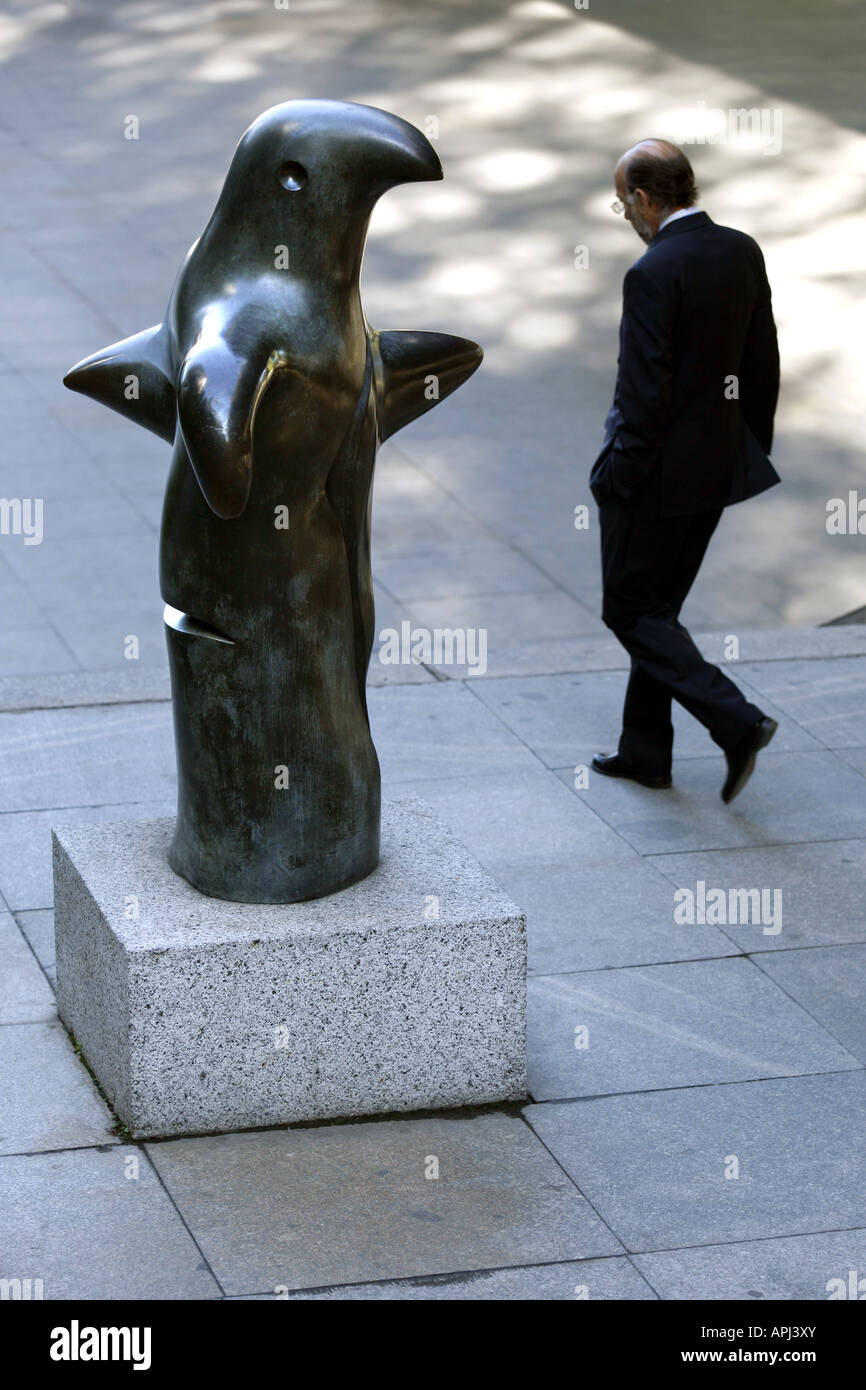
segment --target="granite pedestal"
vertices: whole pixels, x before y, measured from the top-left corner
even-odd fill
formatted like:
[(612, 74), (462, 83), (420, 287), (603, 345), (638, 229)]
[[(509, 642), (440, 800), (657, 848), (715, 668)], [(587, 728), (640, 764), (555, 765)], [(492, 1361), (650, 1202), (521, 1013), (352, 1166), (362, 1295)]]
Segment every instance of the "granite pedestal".
[(423, 801), (413, 798), (384, 804), (380, 866), (366, 880), (319, 900), (279, 906), (238, 904), (205, 897), (169, 869), (167, 854), (173, 830), (172, 819), (59, 826), (53, 831), (58, 1010), (125, 1126), (137, 1138), (236, 1130), (320, 1119), (517, 1100), (525, 1095), (525, 919)]

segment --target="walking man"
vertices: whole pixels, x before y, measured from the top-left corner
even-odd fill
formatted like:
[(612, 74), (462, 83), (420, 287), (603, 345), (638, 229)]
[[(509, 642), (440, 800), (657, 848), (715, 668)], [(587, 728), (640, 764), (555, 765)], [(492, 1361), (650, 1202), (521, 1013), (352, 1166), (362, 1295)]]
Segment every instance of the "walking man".
[(760, 493), (780, 481), (769, 457), (779, 382), (779, 358), (770, 290), (760, 249), (748, 235), (716, 224), (698, 206), (693, 171), (683, 152), (666, 141), (648, 138), (627, 151), (616, 166), (614, 211), (622, 213), (649, 248), (625, 276), (617, 384), (602, 449), (591, 471), (590, 486), (600, 511), (604, 621), (629, 653), (632, 662), (617, 753), (595, 755), (591, 766), (604, 775), (629, 778), (654, 789), (671, 786), (672, 697), (700, 721), (727, 756), (727, 775), (720, 795), (728, 803), (742, 790), (754, 769), (757, 752), (769, 743), (778, 725), (745, 697), (723, 672), (705, 660), (678, 618), (724, 507)]

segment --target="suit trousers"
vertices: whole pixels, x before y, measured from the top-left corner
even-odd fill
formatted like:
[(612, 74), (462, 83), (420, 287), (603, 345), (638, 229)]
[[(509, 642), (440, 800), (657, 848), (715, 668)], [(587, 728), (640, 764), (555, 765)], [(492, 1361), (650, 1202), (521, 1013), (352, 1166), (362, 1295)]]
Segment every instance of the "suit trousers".
[(600, 504), (603, 597), (602, 618), (632, 658), (624, 706), (618, 753), (647, 775), (670, 775), (673, 743), (672, 698), (706, 727), (712, 739), (723, 749), (731, 749), (763, 715), (720, 669), (705, 660), (679, 619), (680, 609), (695, 579), (722, 510), (664, 519), (659, 515), (660, 479), (656, 477), (628, 504), (613, 495)]

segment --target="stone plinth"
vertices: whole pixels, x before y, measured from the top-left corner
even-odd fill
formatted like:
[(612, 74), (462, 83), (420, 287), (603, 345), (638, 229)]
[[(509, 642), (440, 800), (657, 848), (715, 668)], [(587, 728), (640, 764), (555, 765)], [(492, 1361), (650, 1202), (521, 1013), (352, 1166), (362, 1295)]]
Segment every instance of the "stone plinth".
[(279, 906), (238, 904), (205, 897), (172, 872), (166, 859), (174, 825), (172, 819), (65, 825), (54, 830), (58, 1007), (110, 1101), (132, 1135), (139, 1138), (252, 1128), (318, 1119), (516, 1100), (525, 1095), (525, 919), (425, 803), (413, 798), (384, 805), (381, 861), (374, 874), (342, 892), (310, 902)]

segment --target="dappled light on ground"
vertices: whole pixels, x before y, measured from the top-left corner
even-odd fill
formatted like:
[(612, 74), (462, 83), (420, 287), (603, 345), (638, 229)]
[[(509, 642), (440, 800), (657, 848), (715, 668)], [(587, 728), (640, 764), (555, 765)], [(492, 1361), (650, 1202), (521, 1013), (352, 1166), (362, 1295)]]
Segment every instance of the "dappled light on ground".
[[(858, 430), (864, 392), (857, 360), (864, 294), (866, 138), (851, 125), (854, 17), (833, 6), (817, 55), (804, 50), (803, 6), (768, 0), (759, 17), (741, 0), (714, 18), (683, 2), (660, 8), (622, 0), (580, 12), (564, 1), (346, 5), (334, 0), (292, 0), (288, 10), (242, 0), (200, 6), (152, 0), (118, 7), (96, 0), (89, 4), (10, 5), (0, 24), (6, 198), (0, 235), (22, 295), (3, 331), (0, 356), (8, 372), (30, 374), (51, 409), (83, 442), (106, 427), (62, 399), (58, 376), (78, 355), (159, 320), (180, 258), (208, 217), (235, 143), (251, 119), (266, 106), (291, 97), (325, 95), (387, 106), (430, 133), (444, 161), (446, 181), (392, 190), (374, 213), (364, 276), (365, 308), (375, 326), (441, 328), (482, 341), (486, 365), (472, 386), (383, 455), (382, 471), (418, 470), (597, 615), (597, 552), (590, 538), (574, 541), (573, 508), (590, 500), (586, 483), (614, 383), (622, 276), (642, 247), (611, 209), (613, 163), (624, 148), (647, 133), (685, 141), (710, 215), (755, 235), (764, 249), (774, 293), (784, 372), (775, 457), (786, 486), (725, 516), (691, 603), (701, 625), (822, 621), (866, 601), (862, 538), (826, 535), (825, 501), (866, 483)], [(130, 440), (128, 470), (137, 491), (156, 493), (163, 479), (145, 445)], [(17, 332), (27, 284), (36, 324), (63, 305), (63, 333)], [(139, 138), (123, 138), (128, 116), (138, 118)]]

